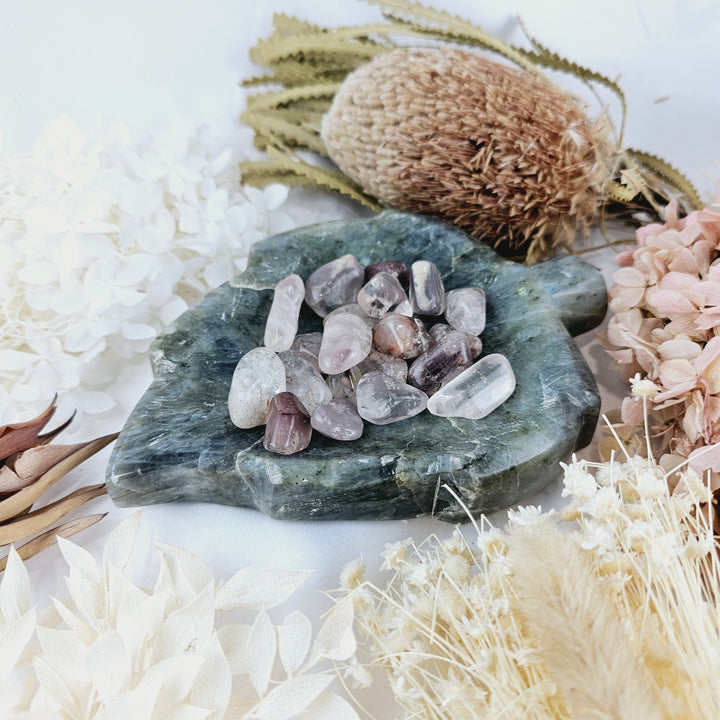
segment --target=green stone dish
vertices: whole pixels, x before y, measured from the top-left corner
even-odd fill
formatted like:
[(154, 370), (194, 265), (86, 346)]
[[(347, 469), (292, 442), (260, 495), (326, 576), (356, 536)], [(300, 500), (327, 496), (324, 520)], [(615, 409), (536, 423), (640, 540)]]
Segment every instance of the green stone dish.
[[(340, 221), (305, 227), (269, 238), (253, 247), (246, 272), (215, 290), (182, 316), (151, 348), (154, 381), (133, 411), (115, 445), (107, 470), (107, 487), (116, 505), (130, 506), (179, 501), (204, 501), (255, 508), (274, 517), (290, 519), (397, 519), (429, 514), (453, 522), (469, 519), (456, 497), (475, 515), (507, 507), (542, 488), (560, 473), (559, 462), (591, 441), (599, 411), (599, 397), (594, 378), (571, 337), (599, 325), (606, 311), (606, 289), (600, 272), (572, 255), (529, 266), (509, 262), (450, 226), (420, 216), (389, 211), (374, 218)], [(484, 353), (501, 352), (509, 358), (517, 379), (516, 393), (499, 408), (482, 420), (446, 419), (423, 413), (409, 420), (386, 426), (366, 425), (362, 439), (348, 444), (314, 435), (310, 448), (293, 456), (272, 455), (262, 447), (263, 428), (240, 430), (229, 421), (226, 398), (234, 368), (242, 354), (261, 343), (275, 283), (292, 272), (306, 278), (318, 266), (346, 253), (353, 253), (363, 265), (390, 259), (411, 263), (421, 258), (433, 261), (441, 271), (446, 289), (476, 285), (486, 290), (488, 324), (483, 335)], [(299, 332), (321, 330), (320, 319), (303, 309)]]

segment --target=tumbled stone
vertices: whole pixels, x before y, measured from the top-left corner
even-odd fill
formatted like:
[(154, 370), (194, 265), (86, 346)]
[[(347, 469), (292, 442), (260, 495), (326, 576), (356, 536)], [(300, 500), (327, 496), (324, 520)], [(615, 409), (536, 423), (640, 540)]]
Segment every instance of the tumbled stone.
[(475, 420), (485, 417), (507, 400), (514, 392), (516, 385), (515, 375), (509, 362), (503, 354), (493, 353), (482, 358), (469, 368), (442, 387), (429, 399), (427, 407), (430, 413), (444, 417), (460, 417)]
[(326, 316), (333, 310), (343, 305), (355, 302), (358, 292), (364, 283), (364, 270), (354, 255), (347, 254), (321, 266), (310, 275), (305, 284), (305, 300), (309, 307), (322, 317)]
[(343, 372), (362, 361), (368, 355), (372, 348), (373, 333), (366, 320), (352, 311), (335, 313), (327, 317), (324, 324), (324, 331), (318, 359), (320, 369), (323, 373), (332, 374), (338, 374)]
[(376, 274), (362, 287), (357, 296), (357, 303), (369, 317), (380, 318), (391, 312), (412, 316), (413, 312), (409, 300), (398, 279), (394, 276), (386, 272), (381, 272)]
[(414, 311), (422, 315), (438, 316), (443, 314), (445, 307), (445, 293), (441, 275), (436, 265), (432, 262), (425, 260), (421, 260), (413, 263), (411, 267), (410, 298)]
[(266, 322), (264, 338), (264, 345), (272, 350), (279, 352), (290, 349), (297, 333), (299, 315), (305, 292), (304, 284), (301, 278), (295, 274), (290, 274), (275, 285), (273, 300)]
[(281, 392), (273, 397), (270, 404), (263, 442), (265, 449), (273, 453), (285, 455), (294, 454), (308, 447), (312, 434), (312, 429), (308, 412), (297, 397), (292, 392)]
[[(453, 330), (447, 323), (435, 323), (428, 330), (432, 343), (437, 344), (446, 335)], [(478, 336), (466, 333), (466, 336), (470, 347), (472, 358), (476, 359), (482, 354), (483, 346), (482, 339)]]
[(310, 360), (297, 351), (291, 351), (280, 352), (279, 356), (284, 365), (286, 376), (286, 390), (293, 393), (302, 403), (310, 414), (317, 405), (330, 401), (332, 393), (319, 371)]
[(236, 365), (230, 386), (227, 402), (230, 417), (234, 425), (244, 430), (266, 423), (271, 398), (277, 393), (286, 390), (285, 369), (283, 363), (275, 352), (265, 347), (257, 347), (246, 353)]
[(342, 373), (336, 374), (330, 374), (325, 377), (326, 382), (331, 391), (333, 398), (339, 398), (354, 399), (356, 386), (363, 372), (359, 369), (361, 365), (355, 365)]
[(486, 300), (484, 291), (480, 288), (474, 287), (465, 287), (451, 290), (445, 294), (445, 319), (452, 328), (466, 332), (476, 336), (481, 334), (485, 328), (486, 316)]
[(443, 384), (448, 382), (472, 365), (473, 360), (466, 333), (458, 331), (450, 331), (438, 343), (417, 358), (410, 367), (408, 375), (408, 383), (420, 389), (429, 396), (438, 391)]
[(323, 435), (332, 439), (343, 441), (351, 441), (360, 438), (363, 432), (364, 424), (353, 402), (345, 398), (335, 398), (324, 404), (317, 406), (312, 412), (310, 421), (312, 428)]
[(408, 364), (404, 359), (394, 357), (390, 355), (379, 352), (373, 349), (367, 357), (356, 366), (360, 375), (378, 370), (402, 382), (406, 382), (408, 373)]
[(357, 409), (360, 417), (374, 424), (381, 425), (393, 423), (413, 417), (425, 409), (428, 401), (427, 395), (416, 388), (390, 377), (379, 371), (373, 371), (362, 376), (359, 381), (356, 390)]
[(378, 321), (372, 331), (372, 341), (375, 349), (382, 353), (390, 355), (397, 358), (410, 359), (417, 357), (430, 346), (430, 338), (421, 321), (417, 319), (395, 313), (391, 313)]
[(323, 332), (306, 333), (298, 334), (295, 338), (290, 349), (299, 353), (307, 359), (319, 370), (318, 356), (322, 340)]
[(389, 273), (397, 278), (406, 293), (409, 291), (410, 275), (410, 270), (407, 264), (400, 261), (389, 260), (369, 265), (365, 268), (365, 282), (369, 281), (373, 276), (380, 272), (385, 272)]

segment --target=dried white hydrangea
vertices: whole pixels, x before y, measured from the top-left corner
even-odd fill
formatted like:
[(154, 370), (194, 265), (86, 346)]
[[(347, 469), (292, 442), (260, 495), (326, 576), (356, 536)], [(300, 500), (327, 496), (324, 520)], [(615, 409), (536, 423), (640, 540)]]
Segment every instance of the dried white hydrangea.
[(197, 127), (180, 119), (163, 132), (134, 141), (123, 125), (114, 125), (101, 133), (85, 135), (68, 119), (57, 119), (40, 135), (32, 156), (7, 159), (0, 163), (0, 291), (0, 422), (17, 418), (19, 411), (32, 413), (58, 393), (69, 397), (80, 412), (96, 413), (108, 410), (117, 402), (107, 389), (117, 375), (119, 365), (143, 356), (154, 338), (191, 304), (244, 268), (251, 244), (266, 236), (290, 228), (292, 220), (280, 210), (288, 194), (284, 186), (271, 186), (263, 190), (242, 186), (237, 165), (252, 143), (249, 134), (236, 124)]
[[(310, 619), (298, 609), (290, 613), (276, 626), (267, 611), (289, 600), (309, 573), (246, 567), (221, 584), (199, 558), (180, 548), (158, 544), (161, 565), (153, 588), (136, 587), (124, 571), (139, 522), (139, 513), (119, 525), (105, 544), (102, 568), (86, 550), (66, 540), (58, 540), (69, 569), (67, 584), (70, 596), (40, 613), (32, 606), (29, 574), (14, 550), (0, 585), (0, 717), (41, 717), (45, 720), (207, 719), (288, 720), (301, 717), (316, 720), (358, 720), (355, 709), (330, 687), (343, 663), (356, 666), (352, 603), (343, 601), (332, 608), (314, 636)], [(228, 611), (241, 612), (245, 623), (223, 625), (217, 621)]]

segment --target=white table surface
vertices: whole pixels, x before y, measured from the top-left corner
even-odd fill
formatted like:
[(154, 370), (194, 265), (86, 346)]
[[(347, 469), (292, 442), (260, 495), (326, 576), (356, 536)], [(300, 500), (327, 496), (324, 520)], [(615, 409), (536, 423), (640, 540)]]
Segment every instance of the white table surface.
[[(238, 115), (244, 99), (238, 81), (253, 73), (247, 51), (258, 38), (268, 35), (274, 11), (288, 12), (322, 24), (350, 24), (379, 18), (376, 7), (348, 0), (208, 0), (204, 2), (152, 0), (0, 0), (0, 153), (8, 156), (29, 152), (36, 134), (54, 117), (65, 114), (89, 131), (119, 119), (137, 134), (183, 115), (201, 123)], [(627, 143), (663, 156), (691, 177), (708, 203), (713, 200), (720, 171), (720, 94), (716, 77), (720, 67), (720, 4), (709, 0), (609, 0), (578, 3), (567, 0), (484, 2), (438, 0), (437, 6), (462, 15), (509, 41), (523, 42), (513, 16), (520, 14), (530, 32), (560, 54), (618, 79), (628, 99)], [(453, 528), (430, 518), (391, 522), (280, 522), (250, 510), (204, 504), (172, 504), (144, 509), (141, 536), (133, 561), (136, 578), (153, 577), (152, 539), (180, 545), (200, 555), (219, 578), (227, 578), (244, 565), (259, 564), (316, 571), (300, 593), (312, 594), (309, 604), (327, 607), (315, 590), (335, 588), (342, 565), (363, 554), (371, 576), (375, 577), (384, 543), (412, 536), (420, 540), (432, 532), (445, 537)], [(77, 426), (75, 435), (86, 438), (119, 428), (151, 378), (147, 363), (128, 368), (121, 379), (124, 405), (99, 425)], [(293, 193), (286, 208), (298, 225), (352, 215), (353, 207), (321, 192)], [(64, 564), (56, 547), (29, 561), (35, 601), (44, 606), (50, 594), (63, 595)], [(607, 369), (607, 359), (591, 332), (577, 341), (599, 379), (604, 411), (617, 406), (624, 389), (617, 376)], [(107, 497), (90, 505), (91, 512), (110, 512), (100, 524), (75, 538), (98, 557), (109, 531), (132, 511), (115, 508)], [(66, 488), (102, 480), (108, 450), (71, 473)], [(556, 507), (561, 504), (559, 479), (539, 496), (527, 501)], [(613, 266), (612, 251), (588, 257), (609, 276)], [(388, 705), (377, 717), (392, 717)], [(593, 457), (592, 447), (583, 454)]]

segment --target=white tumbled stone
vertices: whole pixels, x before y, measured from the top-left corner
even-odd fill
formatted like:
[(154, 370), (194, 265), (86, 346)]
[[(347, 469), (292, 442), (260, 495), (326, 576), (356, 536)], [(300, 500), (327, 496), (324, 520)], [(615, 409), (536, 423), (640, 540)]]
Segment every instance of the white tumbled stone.
[(486, 318), (486, 300), (484, 291), (477, 287), (466, 287), (448, 291), (446, 295), (445, 317), (447, 322), (452, 328), (466, 332), (476, 336), (481, 334), (485, 328)]
[(410, 297), (413, 310), (422, 315), (438, 316), (443, 314), (445, 307), (445, 293), (441, 275), (436, 265), (429, 261), (422, 260), (412, 263), (411, 268)]
[(291, 274), (278, 282), (275, 287), (273, 299), (266, 323), (264, 338), (265, 346), (277, 352), (281, 352), (290, 349), (297, 333), (299, 313), (305, 294), (305, 288), (302, 280), (297, 274)]
[(265, 347), (258, 347), (251, 350), (240, 359), (234, 371), (228, 397), (228, 407), (231, 420), (237, 427), (244, 429), (255, 427), (266, 423), (271, 399), (278, 393), (286, 391), (285, 368), (277, 353)]
[(516, 382), (512, 368), (506, 357), (497, 352), (484, 357), (438, 390), (428, 401), (427, 408), (431, 414), (444, 417), (458, 417), (470, 419), (480, 419), (492, 412), (510, 397), (515, 390)]

